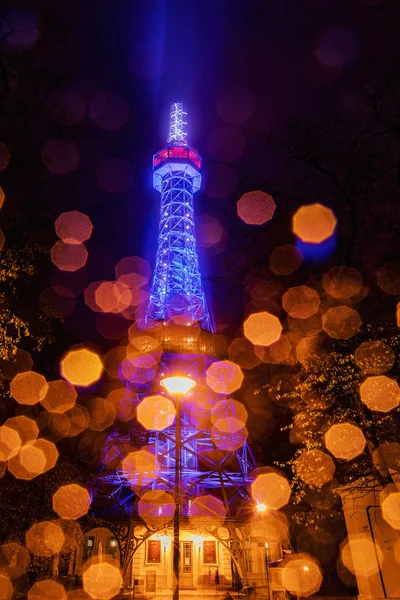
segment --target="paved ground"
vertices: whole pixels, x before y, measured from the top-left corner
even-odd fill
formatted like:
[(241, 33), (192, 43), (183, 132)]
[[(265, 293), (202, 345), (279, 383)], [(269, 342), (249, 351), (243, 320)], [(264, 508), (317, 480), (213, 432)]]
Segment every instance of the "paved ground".
[[(237, 600), (238, 596), (237, 592), (235, 591), (225, 589), (223, 590), (217, 590), (180, 590), (180, 595), (179, 593), (180, 600), (187, 600), (191, 599), (200, 600), (211, 600), (215, 598), (221, 600), (227, 597), (228, 592), (233, 598), (233, 600)], [(136, 594), (132, 597), (132, 592), (121, 595), (117, 597), (120, 600), (127, 600), (133, 598), (136, 600), (172, 600), (172, 592), (166, 593), (159, 592), (155, 594), (146, 594), (142, 595)], [(243, 599), (243, 596), (239, 597)]]

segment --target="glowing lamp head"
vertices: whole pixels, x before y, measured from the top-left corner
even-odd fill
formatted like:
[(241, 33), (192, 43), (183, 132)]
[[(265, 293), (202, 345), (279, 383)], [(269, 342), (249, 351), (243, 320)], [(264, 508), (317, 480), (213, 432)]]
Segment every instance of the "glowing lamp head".
[(160, 537), (163, 547), (163, 548), (165, 552), (170, 543), (170, 539), (169, 535), (165, 534), (166, 535), (161, 535), (161, 537)]
[(204, 537), (201, 535), (197, 535), (194, 537), (194, 541), (198, 547), (200, 547), (204, 540)]
[(266, 511), (268, 506), (262, 503), (257, 503), (256, 506), (256, 510), (261, 513)]
[(164, 378), (160, 381), (161, 385), (166, 389), (169, 394), (177, 396), (181, 396), (186, 394), (195, 387), (196, 383), (193, 379), (183, 376), (173, 376)]

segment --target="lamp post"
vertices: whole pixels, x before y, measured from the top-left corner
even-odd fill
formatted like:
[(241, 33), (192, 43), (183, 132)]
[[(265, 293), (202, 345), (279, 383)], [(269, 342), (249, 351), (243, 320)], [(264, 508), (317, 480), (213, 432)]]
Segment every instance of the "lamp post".
[(269, 546), (268, 542), (265, 542), (265, 548), (266, 568), (266, 574), (267, 592), (268, 600), (270, 600), (271, 596), (271, 590), (269, 572)]
[[(272, 599), (271, 598), (271, 590), (269, 572), (269, 544), (266, 540), (264, 544), (265, 552), (266, 574), (267, 594), (268, 600)], [(256, 508), (257, 512), (261, 514), (261, 518), (263, 527), (263, 535), (264, 533), (264, 515), (268, 509), (267, 505), (260, 502), (256, 504)]]
[(194, 541), (197, 548), (197, 563), (196, 567), (197, 571), (197, 579), (200, 579), (200, 560), (201, 546), (204, 540), (203, 536), (199, 534), (194, 537)]
[[(297, 591), (297, 600), (301, 600), (300, 587), (300, 581), (299, 582), (299, 589)], [(303, 572), (307, 572), (309, 571), (309, 567), (306, 565), (305, 564), (302, 568)], [(299, 579), (300, 580), (300, 577)]]
[(182, 471), (181, 466), (181, 448), (182, 444), (181, 433), (181, 421), (180, 398), (186, 394), (195, 387), (196, 383), (193, 379), (183, 376), (170, 376), (162, 379), (160, 383), (175, 400), (176, 417), (175, 418), (175, 499), (173, 527), (173, 600), (179, 600), (179, 567), (180, 545), (179, 539), (180, 535), (180, 512), (182, 483), (181, 478)]

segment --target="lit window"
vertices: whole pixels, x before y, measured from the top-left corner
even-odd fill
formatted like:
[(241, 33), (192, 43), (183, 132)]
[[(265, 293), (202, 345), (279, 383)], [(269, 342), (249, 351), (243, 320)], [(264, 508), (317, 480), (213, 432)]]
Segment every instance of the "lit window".
[(84, 547), (83, 560), (84, 562), (90, 558), (92, 557), (94, 550), (94, 536), (90, 536), (90, 537), (85, 538), (85, 543)]
[(253, 554), (251, 546), (249, 542), (245, 542), (245, 558), (246, 570), (249, 574), (249, 572), (254, 572)]
[(107, 544), (107, 555), (115, 559), (117, 556), (117, 542), (116, 538), (112, 537), (108, 537)]

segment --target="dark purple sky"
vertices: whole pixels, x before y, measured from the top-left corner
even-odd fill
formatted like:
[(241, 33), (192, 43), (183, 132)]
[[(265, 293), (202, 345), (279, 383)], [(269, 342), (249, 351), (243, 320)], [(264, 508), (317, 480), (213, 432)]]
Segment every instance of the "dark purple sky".
[[(49, 173), (46, 182), (49, 205), (55, 219), (63, 211), (77, 209), (88, 214), (94, 223), (94, 234), (88, 246), (90, 256), (86, 271), (88, 280), (112, 279), (114, 266), (123, 256), (141, 255), (153, 263), (157, 234), (159, 196), (151, 187), (151, 157), (166, 142), (169, 104), (174, 101), (184, 101), (189, 114), (189, 140), (203, 155), (204, 176), (202, 189), (196, 196), (196, 212), (218, 220), (230, 242), (234, 238), (237, 225), (234, 202), (229, 197), (237, 182), (244, 179), (249, 182), (273, 178), (280, 167), (280, 157), (264, 144), (267, 132), (284, 133), (288, 118), (301, 117), (323, 120), (352, 111), (356, 101), (354, 89), (357, 80), (372, 67), (378, 69), (392, 62), (398, 51), (398, 32), (400, 28), (400, 9), (397, 0), (281, 0), (277, 1), (209, 0), (198, 2), (175, 0), (136, 1), (128, 0), (72, 0), (58, 3), (42, 0), (33, 7), (43, 30), (38, 42), (38, 60), (60, 74), (61, 98), (72, 124), (64, 130), (79, 154), (76, 166), (64, 175)], [(202, 251), (201, 259), (204, 275), (217, 275), (224, 256), (211, 249)], [(47, 131), (42, 143), (49, 142)]]

